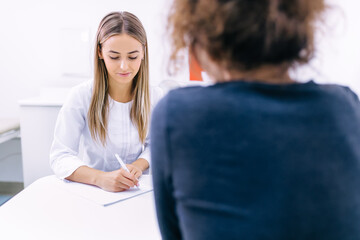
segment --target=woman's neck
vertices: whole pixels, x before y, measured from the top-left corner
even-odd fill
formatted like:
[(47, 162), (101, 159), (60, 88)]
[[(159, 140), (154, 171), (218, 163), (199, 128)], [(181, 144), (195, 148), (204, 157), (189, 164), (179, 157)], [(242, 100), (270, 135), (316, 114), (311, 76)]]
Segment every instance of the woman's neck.
[(269, 65), (265, 65), (260, 67), (253, 70), (245, 71), (224, 71), (218, 82), (225, 82), (240, 79), (251, 82), (258, 82), (272, 84), (287, 84), (297, 82), (289, 77), (288, 66), (282, 65), (277, 66)]
[(109, 94), (112, 99), (118, 102), (126, 103), (132, 100), (131, 87), (131, 82), (129, 83), (120, 84), (114, 81), (109, 80)]
[(239, 69), (231, 70), (227, 69), (221, 64), (212, 60), (206, 52), (205, 50), (198, 46), (195, 46), (192, 50), (192, 54), (195, 54), (197, 60), (210, 77), (217, 82), (226, 82), (236, 80), (242, 80), (251, 82), (255, 82), (273, 84), (281, 84), (296, 83), (289, 75), (289, 70), (290, 64), (286, 63), (274, 65), (263, 65), (254, 69), (250, 70), (237, 70)]

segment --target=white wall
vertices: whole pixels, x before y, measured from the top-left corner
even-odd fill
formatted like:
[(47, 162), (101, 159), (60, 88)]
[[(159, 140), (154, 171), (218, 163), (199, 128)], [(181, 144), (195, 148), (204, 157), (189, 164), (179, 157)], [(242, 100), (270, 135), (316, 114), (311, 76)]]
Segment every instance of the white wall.
[(325, 23), (320, 23), (316, 44), (317, 50), (315, 57), (309, 67), (303, 68), (297, 72), (298, 78), (303, 80), (311, 78), (320, 83), (336, 83), (350, 86), (360, 96), (360, 28), (358, 24), (360, 21), (360, 15), (358, 11), (360, 8), (360, 1), (356, 0), (327, 0), (329, 8), (325, 16)]
[[(99, 23), (106, 14), (112, 11), (121, 11), (125, 10), (133, 13), (139, 17), (147, 32), (149, 45), (150, 69), (150, 82), (155, 85), (166, 78), (163, 47), (166, 11), (169, 0), (154, 0), (150, 1), (144, 0), (53, 0), (49, 1), (43, 0), (20, 0), (16, 1), (7, 1), (1, 4), (0, 13), (0, 117), (19, 117), (18, 100), (39, 95), (42, 87), (69, 87), (92, 77), (92, 56), (95, 34)], [(69, 42), (64, 43), (64, 29), (88, 31), (89, 35), (88, 52), (79, 49), (76, 41), (72, 47)], [(78, 63), (81, 75), (77, 77), (64, 76), (64, 64), (67, 58), (72, 62)]]
[[(92, 49), (96, 30), (100, 21), (108, 12), (118, 10), (126, 10), (134, 13), (140, 18), (144, 25), (148, 34), (150, 62), (150, 82), (155, 85), (165, 79), (169, 79), (166, 70), (166, 54), (163, 49), (167, 42), (164, 33), (167, 10), (170, 0), (74, 0), (31, 0), (16, 0), (3, 2), (0, 11), (0, 117), (19, 117), (18, 100), (35, 96), (39, 94), (42, 87), (69, 87), (92, 77)], [(319, 82), (331, 82), (349, 85), (360, 94), (360, 29), (357, 25), (360, 20), (358, 12), (360, 8), (360, 0), (328, 0), (334, 7), (327, 16), (328, 22), (319, 38), (318, 51), (311, 68), (307, 68), (297, 72), (299, 79), (313, 78)], [(62, 33), (65, 29), (76, 29), (85, 30), (89, 32), (88, 52), (80, 51), (74, 41), (75, 49), (71, 49), (70, 42), (64, 43)], [(82, 74), (80, 78), (73, 78), (64, 76), (64, 63), (68, 59), (72, 62), (77, 62), (80, 70), (87, 71), (89, 74)]]

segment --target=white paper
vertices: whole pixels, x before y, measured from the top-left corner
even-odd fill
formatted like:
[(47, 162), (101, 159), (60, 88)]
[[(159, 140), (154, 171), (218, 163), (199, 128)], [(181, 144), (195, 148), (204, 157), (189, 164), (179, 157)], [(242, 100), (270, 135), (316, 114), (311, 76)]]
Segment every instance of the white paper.
[(115, 203), (128, 199), (135, 197), (153, 190), (153, 186), (145, 184), (140, 181), (140, 188), (135, 187), (122, 192), (109, 192), (95, 186), (69, 181), (62, 181), (58, 181), (60, 187), (66, 190), (91, 201), (104, 206), (108, 206)]

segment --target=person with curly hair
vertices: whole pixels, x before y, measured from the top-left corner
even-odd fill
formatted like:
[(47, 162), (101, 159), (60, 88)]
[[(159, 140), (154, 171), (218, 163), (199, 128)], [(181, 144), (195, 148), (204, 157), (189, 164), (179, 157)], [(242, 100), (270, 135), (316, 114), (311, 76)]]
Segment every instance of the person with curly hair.
[(174, 0), (168, 20), (173, 49), (171, 59), (175, 64), (182, 51), (188, 49), (216, 84), (206, 87), (190, 87), (174, 90), (161, 100), (154, 111), (151, 126), (151, 132), (154, 190), (158, 221), (163, 239), (248, 239), (298, 240), (303, 239), (360, 239), (360, 106), (358, 98), (349, 88), (333, 84), (318, 84), (311, 80), (302, 84), (290, 76), (289, 70), (308, 63), (314, 54), (314, 36), (317, 24), (327, 7), (322, 0)]

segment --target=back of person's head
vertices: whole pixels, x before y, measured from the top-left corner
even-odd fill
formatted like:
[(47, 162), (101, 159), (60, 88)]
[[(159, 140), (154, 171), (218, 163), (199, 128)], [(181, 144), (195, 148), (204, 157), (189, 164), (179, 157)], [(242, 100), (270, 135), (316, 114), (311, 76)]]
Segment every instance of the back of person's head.
[(200, 0), (196, 1), (190, 0), (175, 0), (169, 18), (169, 27), (172, 39), (173, 52), (171, 59), (175, 60), (180, 50), (187, 47), (191, 49), (198, 47), (202, 48), (212, 60), (229, 70), (234, 69), (251, 70), (263, 65), (276, 65), (286, 63), (290, 66), (295, 63), (306, 63), (311, 59), (314, 49), (314, 29), (315, 21), (321, 14), (325, 8), (324, 0)]

